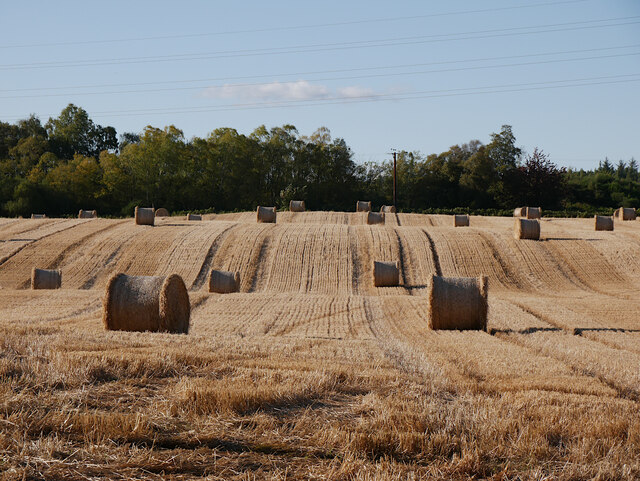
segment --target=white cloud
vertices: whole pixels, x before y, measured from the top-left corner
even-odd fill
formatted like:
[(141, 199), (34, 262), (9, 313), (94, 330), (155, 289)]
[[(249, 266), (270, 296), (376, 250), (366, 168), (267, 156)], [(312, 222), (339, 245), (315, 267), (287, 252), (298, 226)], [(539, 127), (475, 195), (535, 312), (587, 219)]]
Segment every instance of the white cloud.
[(355, 98), (364, 97), (375, 95), (374, 89), (357, 86), (348, 86), (346, 87), (338, 88), (337, 91), (338, 96), (341, 97)]
[(341, 87), (333, 90), (324, 85), (312, 84), (305, 80), (300, 80), (293, 82), (273, 82), (259, 85), (228, 84), (218, 87), (208, 87), (200, 95), (210, 98), (249, 100), (277, 101), (290, 100), (320, 100), (334, 97), (345, 98), (353, 98), (374, 95), (373, 89), (356, 86)]

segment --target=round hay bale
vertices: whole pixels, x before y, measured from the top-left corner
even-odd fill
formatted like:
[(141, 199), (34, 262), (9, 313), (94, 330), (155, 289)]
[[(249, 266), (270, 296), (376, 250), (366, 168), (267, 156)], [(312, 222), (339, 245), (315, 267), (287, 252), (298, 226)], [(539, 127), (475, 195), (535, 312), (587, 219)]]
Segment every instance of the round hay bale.
[(217, 270), (212, 270), (209, 277), (209, 292), (221, 293), (222, 294), (238, 292), (240, 287), (240, 277), (239, 272), (233, 272)]
[(155, 217), (169, 217), (169, 211), (165, 208), (160, 208), (155, 211)]
[(155, 212), (154, 208), (144, 208), (136, 206), (135, 209), (135, 225), (147, 225), (154, 226)]
[(539, 207), (527, 207), (526, 210), (526, 218), (529, 219), (540, 219), (541, 217), (541, 208)]
[(614, 223), (613, 218), (608, 216), (604, 216), (594, 215), (594, 222), (596, 231), (614, 231)]
[(373, 278), (375, 287), (380, 287), (399, 286), (399, 263), (396, 261), (391, 262), (381, 261), (373, 261)]
[(619, 220), (626, 221), (635, 220), (636, 218), (636, 212), (634, 208), (630, 208), (620, 207), (616, 212)]
[(202, 216), (198, 214), (193, 214), (189, 213), (187, 216), (187, 221), (202, 221)]
[(33, 214), (32, 212), (31, 217), (31, 219), (45, 219), (46, 217), (46, 215), (44, 214)]
[(513, 216), (516, 217), (526, 217), (527, 213), (527, 207), (519, 207), (515, 209), (514, 208), (514, 212)]
[(458, 277), (447, 277), (433, 276), (429, 288), (428, 301), (430, 314), (429, 319), (429, 328), (436, 330), (442, 329), (457, 330), (482, 330), (486, 331), (488, 306), (487, 300), (488, 282), (486, 275), (476, 278)]
[(464, 214), (458, 215), (460, 214), (456, 214), (452, 217), (454, 217), (454, 227), (469, 226), (470, 224), (470, 219), (469, 215)]
[(356, 212), (367, 212), (371, 211), (371, 201), (357, 201), (356, 206)]
[(397, 211), (395, 206), (393, 205), (383, 205), (381, 208), (380, 212), (385, 213), (396, 213)]
[(304, 200), (292, 200), (290, 201), (289, 210), (292, 212), (304, 212), (306, 209)]
[(190, 316), (190, 304), (188, 292), (182, 279), (177, 273), (167, 277), (159, 276), (131, 276), (120, 273), (112, 276), (107, 284), (103, 305), (103, 323), (106, 330), (137, 331), (144, 331), (178, 333), (188, 333)]
[(31, 274), (31, 289), (35, 290), (38, 289), (59, 289), (61, 286), (62, 275), (60, 270), (41, 269), (33, 267)]
[(276, 223), (276, 207), (269, 207), (257, 206), (257, 222), (262, 223)]
[(515, 221), (514, 235), (516, 239), (524, 239), (539, 240), (540, 236), (540, 222), (536, 219), (532, 219), (516, 218)]
[(93, 218), (97, 218), (97, 211), (95, 210), (81, 210), (83, 209), (79, 210), (78, 218), (80, 219)]
[(381, 212), (373, 212), (369, 211), (366, 215), (367, 216), (366, 221), (368, 225), (386, 224), (385, 223), (385, 213)]

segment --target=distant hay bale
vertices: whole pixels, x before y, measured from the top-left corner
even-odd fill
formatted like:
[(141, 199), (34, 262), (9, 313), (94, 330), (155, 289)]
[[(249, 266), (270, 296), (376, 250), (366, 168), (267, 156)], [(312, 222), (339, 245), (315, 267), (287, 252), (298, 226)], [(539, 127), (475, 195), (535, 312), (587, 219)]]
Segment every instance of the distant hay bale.
[(612, 217), (595, 215), (594, 217), (595, 231), (614, 231), (614, 222)]
[(289, 210), (292, 212), (304, 212), (306, 209), (304, 200), (291, 200), (289, 206)]
[(389, 262), (383, 261), (373, 261), (373, 278), (375, 287), (382, 287), (399, 286), (399, 265), (398, 261)]
[(257, 206), (257, 222), (262, 223), (276, 223), (276, 207), (269, 207)]
[(513, 216), (516, 217), (526, 217), (527, 215), (527, 207), (519, 207), (515, 209), (514, 208), (514, 212)]
[(385, 213), (396, 213), (397, 211), (395, 206), (393, 205), (383, 205), (381, 208), (380, 212)]
[(159, 276), (131, 276), (121, 273), (112, 276), (107, 284), (103, 305), (103, 323), (106, 330), (164, 332), (173, 333), (189, 333), (190, 305), (188, 292), (182, 279), (177, 273), (167, 277)]
[(616, 215), (619, 220), (626, 221), (635, 220), (636, 218), (636, 212), (634, 208), (630, 208), (620, 207), (620, 208), (616, 210)]
[(487, 300), (488, 282), (486, 275), (476, 278), (460, 277), (447, 277), (433, 276), (429, 288), (428, 301), (430, 314), (429, 319), (429, 328), (436, 330), (444, 329), (455, 330), (482, 330), (486, 331), (488, 306)]
[(524, 239), (539, 240), (540, 236), (540, 222), (536, 219), (532, 219), (516, 218), (515, 221), (514, 235), (516, 239)]
[(31, 289), (35, 290), (38, 289), (59, 289), (61, 286), (62, 275), (60, 270), (41, 269), (33, 267), (31, 274)]
[(155, 212), (154, 208), (144, 208), (136, 206), (135, 209), (135, 225), (149, 225), (153, 226), (154, 224)]
[(371, 210), (371, 201), (357, 201), (356, 206), (356, 212), (370, 212)]
[(46, 215), (44, 214), (33, 214), (32, 212), (31, 217), (31, 219), (42, 219), (46, 218)]
[(541, 208), (539, 207), (527, 207), (526, 214), (526, 218), (529, 219), (540, 219), (541, 217)]
[(366, 221), (368, 225), (386, 224), (385, 223), (385, 213), (381, 212), (373, 212), (369, 211), (366, 215), (367, 216)]
[(456, 214), (452, 217), (454, 217), (454, 225), (455, 227), (468, 226), (470, 225), (470, 220), (469, 215), (464, 214), (458, 215), (460, 214)]
[(165, 208), (160, 208), (155, 211), (155, 217), (167, 217), (170, 215), (168, 210)]
[(97, 211), (95, 210), (81, 210), (83, 209), (79, 210), (78, 218), (80, 219), (93, 218), (97, 218)]
[(200, 221), (202, 220), (202, 216), (198, 214), (194, 214), (190, 213), (187, 216), (187, 221)]
[(216, 270), (212, 270), (209, 277), (209, 292), (222, 293), (222, 294), (238, 292), (240, 287), (240, 277), (239, 272), (235, 272)]

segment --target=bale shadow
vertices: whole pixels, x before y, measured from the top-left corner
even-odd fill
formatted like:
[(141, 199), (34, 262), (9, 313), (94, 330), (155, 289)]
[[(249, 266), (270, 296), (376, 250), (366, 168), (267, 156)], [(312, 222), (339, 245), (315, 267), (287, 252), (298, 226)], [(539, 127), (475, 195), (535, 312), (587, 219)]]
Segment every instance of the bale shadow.
[(531, 334), (539, 332), (557, 332), (564, 331), (564, 329), (555, 327), (544, 328), (538, 327), (532, 327), (524, 329), (519, 330), (513, 329), (499, 329), (493, 328), (488, 331), (490, 335), (503, 334)]
[(599, 242), (603, 241), (603, 239), (591, 238), (579, 238), (557, 237), (544, 237), (546, 238), (541, 238), (540, 241), (580, 241), (595, 242)]
[(636, 329), (614, 328), (573, 328), (573, 335), (582, 335), (583, 332), (611, 332), (632, 333), (640, 333), (640, 329)]

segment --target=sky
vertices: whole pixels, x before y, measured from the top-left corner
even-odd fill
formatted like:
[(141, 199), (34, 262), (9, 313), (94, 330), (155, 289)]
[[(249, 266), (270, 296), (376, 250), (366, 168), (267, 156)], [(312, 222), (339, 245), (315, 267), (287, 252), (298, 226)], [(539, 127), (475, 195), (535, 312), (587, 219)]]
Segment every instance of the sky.
[(593, 169), (606, 157), (612, 161), (640, 159), (640, 0), (411, 0), (394, 2), (373, 0), (237, 2), (212, 0), (97, 2), (59, 0), (55, 2), (0, 0), (0, 121), (15, 122), (34, 113), (44, 123), (70, 103), (84, 108), (96, 124), (114, 126), (118, 133), (143, 131), (146, 126), (176, 125), (188, 138), (205, 137), (216, 128), (231, 127), (247, 135), (260, 126), (273, 127), (291, 124), (307, 137), (320, 127), (327, 127), (334, 138), (343, 138), (352, 149), (356, 163), (389, 160), (391, 149), (436, 153), (476, 138), (484, 143), (505, 124), (512, 125), (517, 145), (530, 154), (536, 146), (562, 167)]

